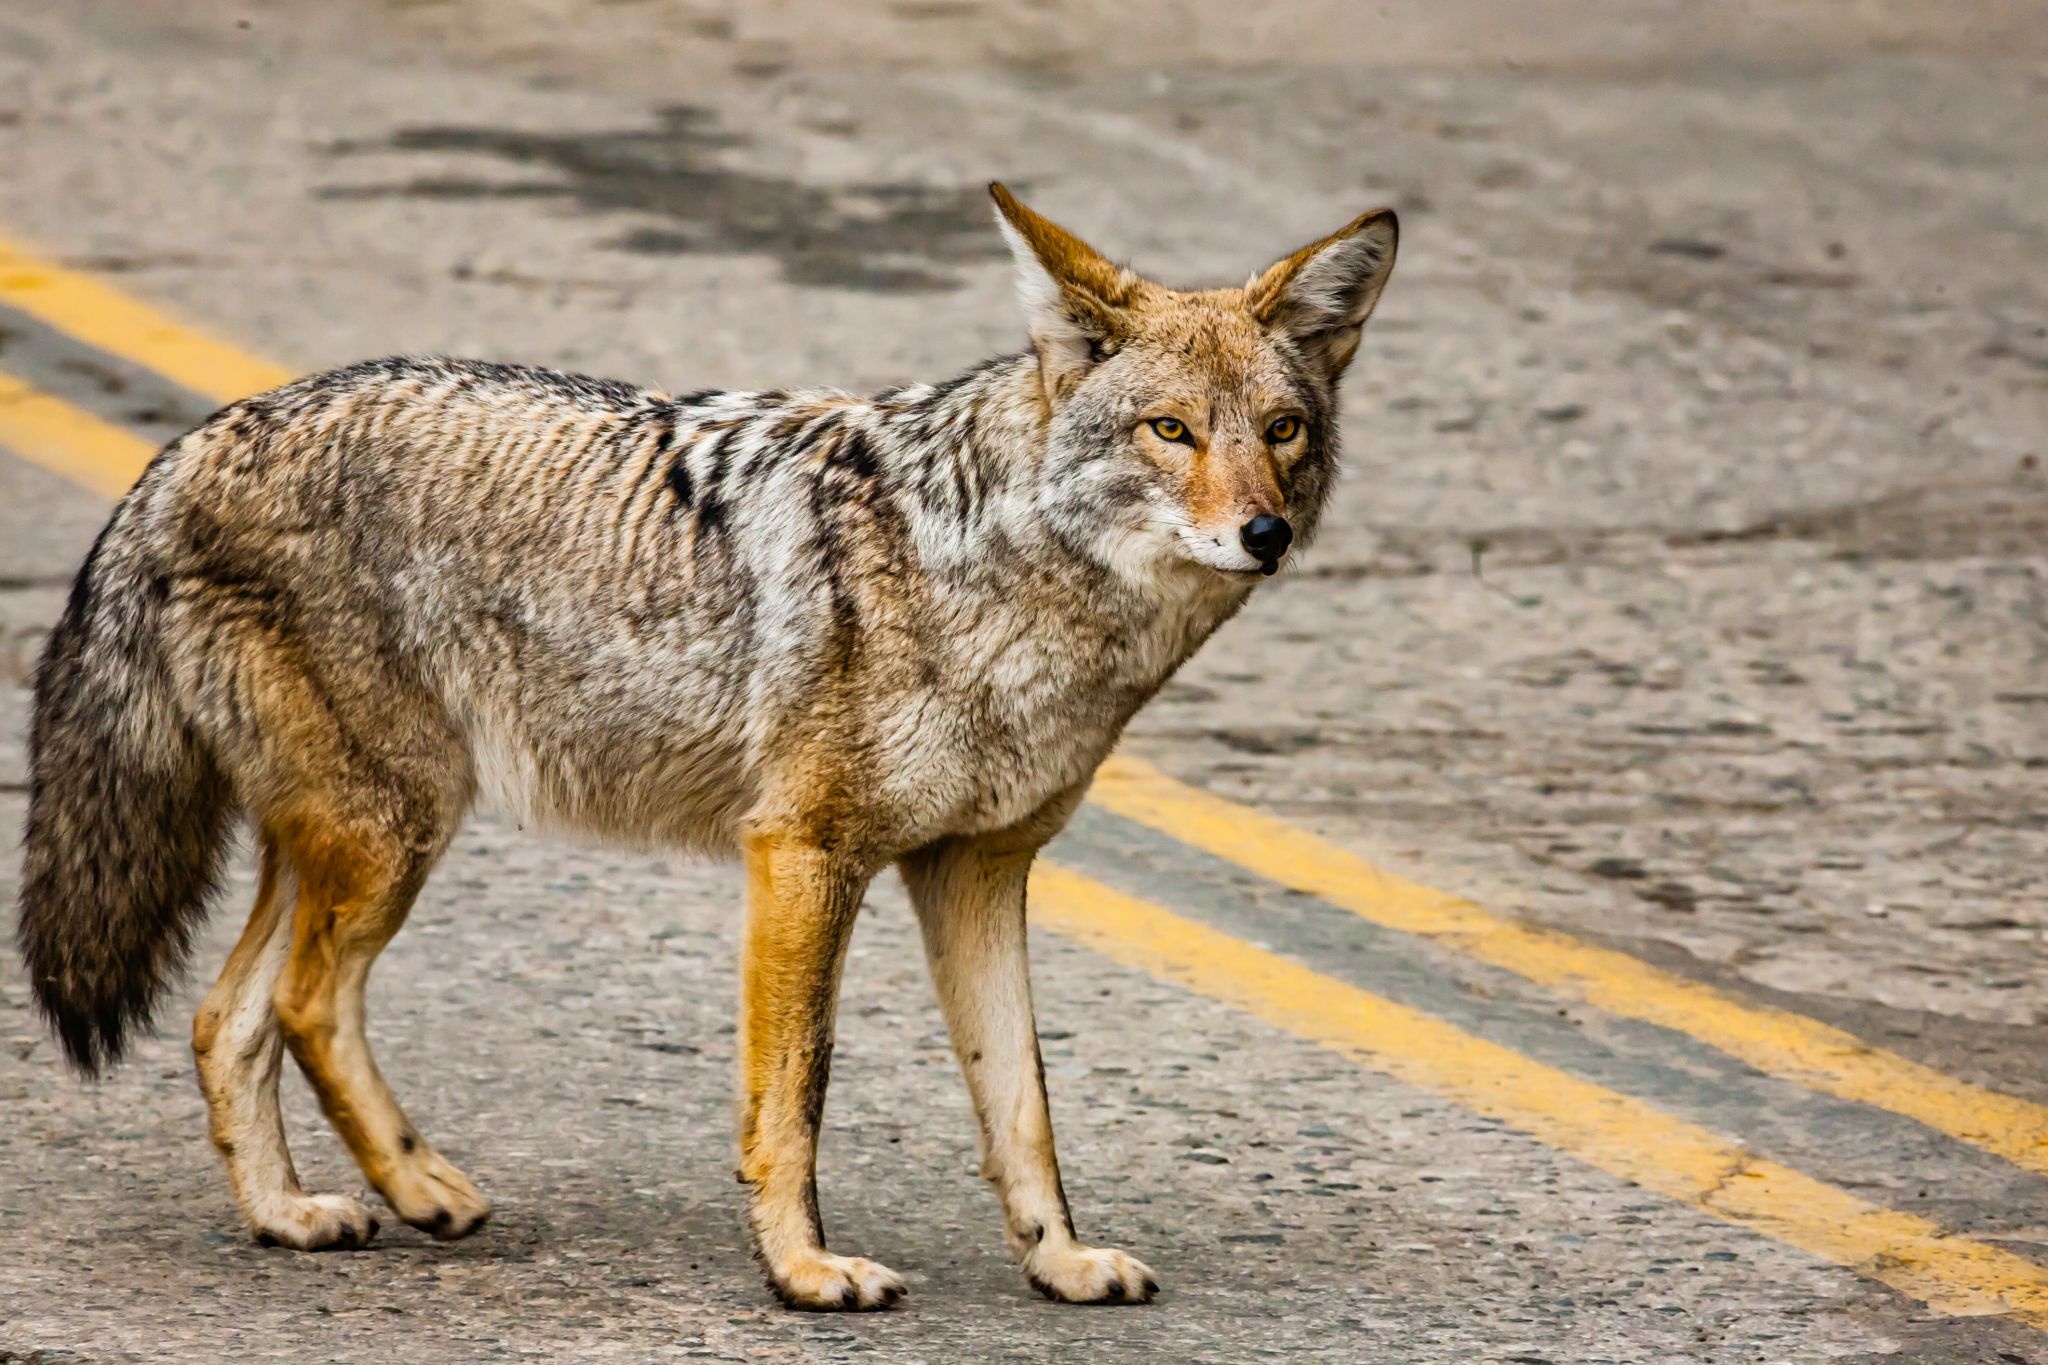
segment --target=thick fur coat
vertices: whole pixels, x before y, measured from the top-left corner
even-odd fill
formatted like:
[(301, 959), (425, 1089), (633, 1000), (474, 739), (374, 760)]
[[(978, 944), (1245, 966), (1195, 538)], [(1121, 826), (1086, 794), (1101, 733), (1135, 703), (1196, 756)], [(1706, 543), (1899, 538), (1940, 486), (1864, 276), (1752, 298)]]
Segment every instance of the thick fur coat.
[(473, 1231), (489, 1211), (480, 1193), (413, 1129), (377, 1071), (361, 1032), (363, 979), (460, 822), (475, 805), (599, 838), (740, 856), (749, 872), (741, 1037), (741, 1175), (754, 1186), (750, 1229), (773, 1288), (799, 1307), (880, 1307), (903, 1289), (882, 1266), (825, 1251), (811, 1173), (845, 936), (869, 878), (894, 863), (909, 881), (1014, 1245), (1034, 1283), (1061, 1300), (1147, 1299), (1156, 1282), (1135, 1259), (1077, 1243), (1058, 1184), (1023, 961), (1023, 876), (1134, 712), (1316, 527), (1336, 466), (1336, 387), (1394, 259), (1393, 215), (1367, 215), (1233, 290), (1174, 292), (1116, 266), (995, 187), (1034, 345), (950, 380), (857, 397), (830, 391), (667, 394), (551, 371), (463, 361), (388, 359), (316, 376), (234, 405), (165, 449), (122, 503), (88, 559), (39, 670), (20, 940), (38, 996), (74, 1061), (89, 1070), (114, 1060), (183, 954), (237, 817), (257, 828), (264, 878), (250, 925), (194, 1026), (202, 1083), (242, 1211), (258, 1238), (303, 1248), (366, 1243), (376, 1224), (355, 1201), (300, 1190), (276, 1111), (277, 1066), (288, 1046), (371, 1181), (401, 1216), (444, 1237)]

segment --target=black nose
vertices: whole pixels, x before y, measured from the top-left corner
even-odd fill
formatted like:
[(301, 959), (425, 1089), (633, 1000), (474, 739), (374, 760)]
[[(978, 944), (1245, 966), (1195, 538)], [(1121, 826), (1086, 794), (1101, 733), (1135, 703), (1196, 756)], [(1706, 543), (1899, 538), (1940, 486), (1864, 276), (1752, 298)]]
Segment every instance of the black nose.
[(1263, 514), (1254, 517), (1241, 528), (1241, 538), (1244, 548), (1262, 564), (1265, 573), (1270, 574), (1276, 571), (1280, 559), (1285, 555), (1292, 538), (1291, 528), (1286, 520), (1278, 516)]

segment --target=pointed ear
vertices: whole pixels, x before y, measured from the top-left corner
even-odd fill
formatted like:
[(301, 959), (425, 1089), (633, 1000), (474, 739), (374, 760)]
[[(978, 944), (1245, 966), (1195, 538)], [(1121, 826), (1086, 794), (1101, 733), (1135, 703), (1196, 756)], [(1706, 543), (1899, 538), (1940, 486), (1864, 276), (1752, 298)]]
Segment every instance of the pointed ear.
[(1246, 304), (1261, 323), (1286, 333), (1336, 381), (1356, 352), (1364, 322), (1372, 312), (1393, 266), (1398, 240), (1398, 221), (1392, 209), (1381, 209), (1356, 218), (1344, 228), (1274, 264), (1246, 286)]
[(1097, 362), (1113, 351), (1125, 329), (1124, 312), (1136, 298), (1144, 281), (1111, 262), (1082, 240), (1027, 207), (998, 182), (988, 186), (1016, 266), (1018, 293), (1033, 344), (1039, 355), (1048, 401), (1057, 401)]

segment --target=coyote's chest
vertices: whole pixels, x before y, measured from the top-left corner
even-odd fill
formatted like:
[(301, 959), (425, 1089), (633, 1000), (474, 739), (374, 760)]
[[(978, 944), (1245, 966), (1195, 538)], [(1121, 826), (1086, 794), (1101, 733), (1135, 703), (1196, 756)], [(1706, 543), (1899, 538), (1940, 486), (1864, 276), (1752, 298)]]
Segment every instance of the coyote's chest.
[(951, 641), (920, 672), (920, 684), (885, 699), (869, 713), (875, 801), (899, 814), (903, 837), (914, 843), (947, 834), (979, 833), (1011, 826), (1090, 777), (1133, 714), (1228, 613), (1228, 602), (1205, 597), (1154, 604), (1146, 610), (1107, 619), (1076, 609), (1084, 604), (1031, 599), (989, 603), (970, 631)]

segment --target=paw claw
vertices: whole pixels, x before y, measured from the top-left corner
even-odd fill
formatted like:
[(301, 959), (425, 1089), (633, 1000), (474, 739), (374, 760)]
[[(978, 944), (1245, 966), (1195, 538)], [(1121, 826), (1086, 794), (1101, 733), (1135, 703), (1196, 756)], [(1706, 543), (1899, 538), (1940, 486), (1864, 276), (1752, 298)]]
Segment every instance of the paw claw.
[(906, 1295), (906, 1288), (899, 1277), (882, 1265), (861, 1258), (839, 1256), (823, 1251), (807, 1252), (787, 1264), (769, 1268), (771, 1286), (789, 1307), (813, 1311), (870, 1311), (890, 1307)]
[(452, 1241), (471, 1235), (488, 1221), (492, 1206), (463, 1173), (423, 1143), (385, 1182), (382, 1192), (386, 1200), (405, 1222), (439, 1240)]
[(1121, 1251), (1105, 1248), (1088, 1248), (1069, 1243), (1054, 1247), (1035, 1245), (1025, 1257), (1025, 1270), (1030, 1284), (1050, 1300), (1072, 1303), (1146, 1303), (1158, 1292), (1158, 1282), (1146, 1266)]
[(356, 1200), (338, 1195), (294, 1196), (278, 1198), (249, 1213), (253, 1239), (259, 1246), (288, 1248), (301, 1251), (350, 1250), (367, 1248), (380, 1228), (376, 1219)]

